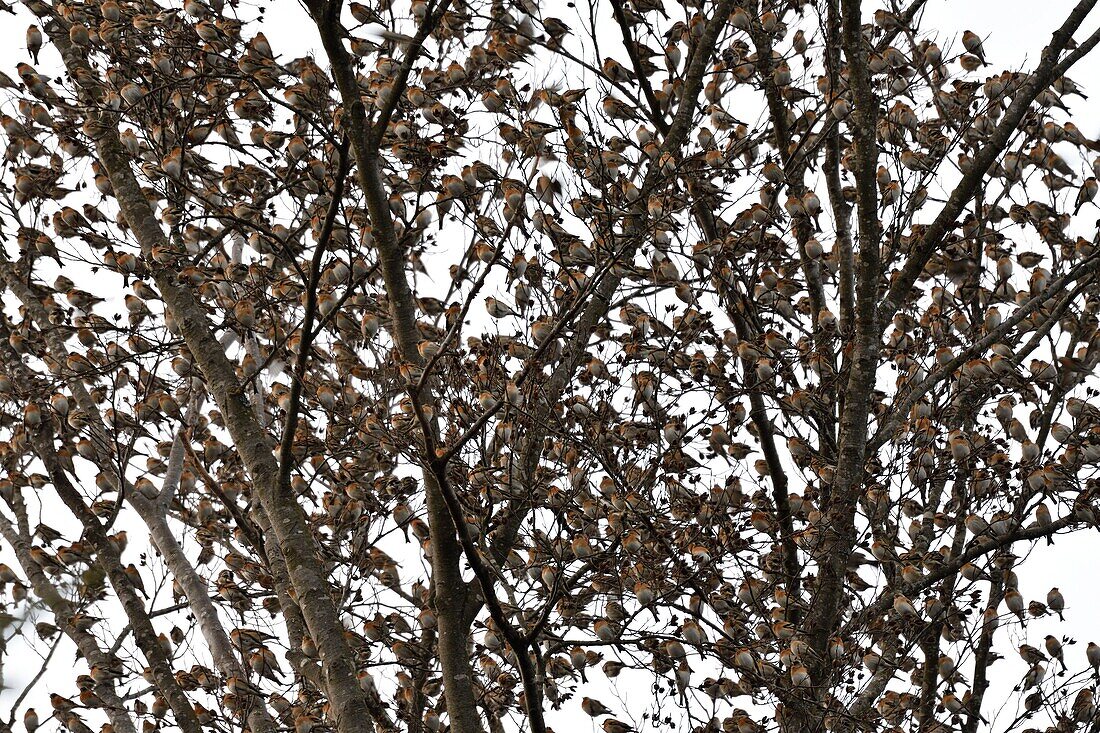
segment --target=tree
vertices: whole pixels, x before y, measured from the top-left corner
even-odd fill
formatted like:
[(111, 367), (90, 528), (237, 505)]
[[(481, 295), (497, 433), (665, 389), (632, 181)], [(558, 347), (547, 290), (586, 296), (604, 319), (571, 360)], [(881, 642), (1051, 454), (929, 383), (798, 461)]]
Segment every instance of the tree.
[[(264, 9), (188, 0), (180, 10), (145, 0), (25, 1), (30, 63), (0, 78), (11, 114), (4, 114), (2, 375), (2, 535), (13, 562), (1, 576), (12, 619), (34, 598), (50, 613), (21, 643), (41, 650), (63, 637), (77, 649), (77, 690), (51, 696), (53, 718), (74, 733), (103, 718), (119, 733), (161, 728), (309, 732), (547, 730), (546, 713), (589, 715), (611, 733), (643, 724), (729, 731), (977, 730), (989, 714), (990, 664), (1013, 651), (1005, 628), (1057, 628), (1067, 603), (1057, 589), (1029, 604), (1017, 587), (1021, 548), (1095, 528), (1100, 414), (1089, 379), (1100, 358), (1095, 207), (1099, 147), (1072, 123), (1067, 105), (1082, 92), (1067, 74), (1100, 40), (1079, 32), (1097, 2), (1081, 0), (1057, 27), (1033, 69), (989, 75), (980, 34), (919, 27), (924, 0), (872, 11), (857, 0), (662, 2), (611, 0), (549, 16), (541, 5), (413, 0), (411, 6), (303, 0), (320, 56), (286, 59), (264, 37)], [(1011, 671), (1026, 718), (1066, 731), (1092, 724), (1099, 646), (1082, 655), (1056, 634), (1022, 647)], [(648, 711), (613, 708), (595, 697), (621, 679), (653, 684)], [(68, 679), (51, 655), (12, 711), (9, 728), (40, 680)], [(30, 733), (48, 717), (44, 708), (25, 719)]]

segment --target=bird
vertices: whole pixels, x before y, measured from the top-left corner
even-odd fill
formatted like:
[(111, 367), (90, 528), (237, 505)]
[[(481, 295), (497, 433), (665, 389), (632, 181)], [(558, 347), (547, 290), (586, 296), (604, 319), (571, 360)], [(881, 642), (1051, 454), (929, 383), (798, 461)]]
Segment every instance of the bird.
[(771, 183), (776, 184), (784, 182), (786, 177), (781, 166), (772, 159), (768, 159), (761, 169), (761, 174), (765, 180)]
[(1078, 214), (1085, 204), (1090, 203), (1094, 203), (1100, 186), (1096, 177), (1089, 177), (1083, 182), (1079, 188), (1075, 203), (1074, 211), (1074, 215)]
[(1019, 646), (1018, 651), (1021, 658), (1030, 665), (1034, 665), (1047, 660), (1047, 656), (1042, 651), (1035, 647), (1027, 644), (1023, 644)]
[(295, 733), (311, 733), (320, 722), (321, 724), (321, 719), (318, 715), (308, 712), (294, 716), (294, 727)]
[(593, 718), (611, 714), (613, 711), (601, 702), (593, 698), (587, 697), (583, 697), (581, 701), (581, 709), (587, 714)]
[(1093, 669), (1094, 675), (1100, 676), (1100, 645), (1098, 645), (1094, 642), (1090, 641), (1087, 645), (1086, 650), (1086, 656), (1088, 663)]
[(182, 147), (176, 146), (165, 155), (161, 162), (161, 167), (165, 174), (174, 179), (180, 178), (183, 171), (183, 152)]
[(1041, 664), (1034, 664), (1025, 675), (1022, 682), (1022, 688), (1025, 690), (1039, 685), (1045, 676), (1046, 670), (1045, 666)]
[(1046, 635), (1044, 639), (1045, 648), (1050, 657), (1058, 660), (1063, 670), (1066, 669), (1063, 652), (1062, 645), (1058, 639), (1052, 635)]
[(893, 607), (898, 616), (909, 616), (919, 618), (919, 613), (910, 600), (904, 595), (900, 593), (894, 594)]
[(978, 58), (983, 66), (988, 65), (985, 56), (981, 38), (975, 33), (970, 30), (964, 30), (962, 37), (962, 42), (966, 50)]
[(352, 2), (347, 6), (354, 20), (361, 24), (376, 24), (381, 25), (384, 21), (375, 11), (365, 4), (357, 2)]
[(629, 103), (608, 95), (601, 102), (601, 107), (608, 118), (615, 120), (636, 120), (640, 117), (637, 109)]
[(502, 318), (514, 316), (519, 316), (520, 314), (508, 305), (489, 295), (485, 300), (485, 307), (490, 316), (494, 318)]
[(261, 646), (250, 653), (248, 660), (250, 669), (261, 677), (278, 682), (282, 679), (283, 672), (274, 653), (267, 647)]
[(601, 68), (605, 76), (610, 80), (617, 83), (629, 83), (634, 80), (635, 75), (624, 67), (621, 63), (607, 56), (603, 62)]
[(702, 627), (698, 622), (688, 619), (681, 627), (681, 632), (685, 641), (694, 646), (699, 646), (704, 644), (708, 641), (706, 633)]
[(795, 687), (808, 687), (811, 683), (811, 678), (808, 669), (805, 665), (799, 663), (792, 665), (790, 672), (791, 683)]
[(240, 696), (259, 696), (263, 695), (262, 690), (242, 677), (234, 675), (228, 677), (225, 684), (227, 688), (232, 694)]
[(103, 619), (80, 612), (79, 612), (69, 617), (68, 622), (76, 631), (86, 632), (91, 630), (95, 624), (99, 623)]
[(917, 172), (931, 172), (934, 168), (934, 161), (930, 155), (922, 153), (906, 148), (901, 151), (899, 159), (902, 166), (909, 170)]
[(1071, 707), (1071, 711), (1073, 715), (1073, 720), (1078, 723), (1085, 723), (1091, 721), (1094, 717), (1096, 712), (1096, 708), (1094, 700), (1094, 690), (1087, 688), (1083, 688), (1077, 694)]
[(149, 597), (147, 592), (141, 575), (138, 569), (133, 563), (129, 563), (124, 569), (125, 574), (135, 589), (143, 596), (147, 598)]
[(1024, 620), (1024, 615), (1025, 605), (1023, 597), (1015, 588), (1008, 588), (1004, 594), (1004, 601), (1010, 612), (1017, 616), (1022, 623)]
[(31, 24), (26, 31), (26, 37), (27, 49), (30, 54), (35, 65), (39, 64), (39, 53), (43, 45), (43, 35), (40, 29), (37, 25)]
[(603, 721), (602, 726), (605, 733), (632, 733), (636, 730), (633, 726), (613, 718), (608, 718)]
[(1063, 595), (1057, 587), (1053, 587), (1047, 594), (1047, 606), (1050, 610), (1055, 612), (1058, 616), (1060, 620), (1064, 621), (1063, 613), (1065, 606), (1065, 601)]
[(963, 462), (968, 458), (971, 452), (971, 445), (962, 431), (956, 430), (949, 435), (948, 442), (953, 459), (958, 462)]
[(73, 712), (70, 712), (58, 717), (63, 717), (64, 727), (71, 733), (92, 733), (91, 729), (83, 720), (80, 716)]

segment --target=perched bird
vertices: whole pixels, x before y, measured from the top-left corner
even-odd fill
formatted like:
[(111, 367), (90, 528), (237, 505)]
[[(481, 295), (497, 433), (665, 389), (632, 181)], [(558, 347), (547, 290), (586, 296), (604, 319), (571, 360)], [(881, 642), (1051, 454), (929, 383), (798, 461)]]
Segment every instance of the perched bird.
[(894, 594), (893, 607), (896, 613), (900, 616), (906, 616), (919, 618), (919, 613), (910, 600), (904, 595), (900, 593)]
[(632, 733), (636, 730), (630, 725), (613, 718), (608, 718), (603, 721), (602, 727), (605, 733)]
[(95, 624), (99, 623), (103, 619), (80, 612), (73, 615), (67, 620), (69, 624), (79, 631), (86, 632), (91, 630)]
[(1041, 664), (1034, 664), (1025, 675), (1022, 682), (1022, 688), (1026, 690), (1039, 685), (1045, 676), (1046, 670), (1045, 666)]
[(598, 717), (612, 713), (613, 711), (601, 702), (595, 699), (587, 697), (583, 697), (581, 701), (581, 709), (587, 714), (592, 717)]
[(269, 679), (277, 682), (281, 680), (283, 672), (275, 655), (268, 647), (260, 647), (250, 653), (248, 658), (249, 666), (253, 672), (263, 678)]
[(1017, 616), (1022, 623), (1024, 619), (1025, 604), (1023, 596), (1014, 588), (1010, 588), (1005, 591), (1004, 600), (1006, 606), (1010, 612)]
[(1098, 645), (1094, 642), (1090, 641), (1087, 646), (1086, 651), (1086, 656), (1088, 663), (1093, 669), (1095, 675), (1100, 676), (1100, 645)]
[(1063, 670), (1067, 669), (1064, 660), (1063, 651), (1061, 642), (1057, 638), (1052, 635), (1046, 635), (1044, 639), (1045, 648), (1050, 657), (1058, 660)]
[(43, 45), (43, 34), (38, 26), (31, 24), (26, 31), (26, 39), (27, 49), (31, 56), (33, 63), (37, 65), (39, 62), (39, 53)]
[(1094, 203), (1100, 186), (1096, 177), (1089, 177), (1083, 182), (1078, 191), (1073, 214), (1077, 215), (1086, 203)]
[(239, 649), (243, 651), (251, 651), (256, 648), (261, 647), (268, 642), (277, 638), (273, 635), (253, 629), (243, 628), (235, 628), (230, 631), (230, 638), (232, 643)]
[(366, 5), (358, 2), (350, 2), (348, 8), (355, 21), (361, 24), (382, 24), (383, 20), (373, 9)]
[(489, 295), (485, 300), (486, 311), (494, 318), (501, 318), (521, 315), (510, 306)]
[(983, 66), (987, 64), (981, 38), (975, 33), (969, 30), (964, 30), (962, 37), (963, 46), (966, 50), (978, 58)]
[(126, 576), (137, 591), (143, 596), (148, 598), (148, 594), (145, 588), (143, 579), (138, 569), (133, 563), (129, 563), (124, 570)]
[(243, 678), (238, 676), (231, 676), (226, 679), (226, 688), (233, 694), (240, 696), (259, 696), (263, 694), (262, 690)]
[(1053, 587), (1047, 594), (1046, 604), (1049, 609), (1057, 614), (1060, 620), (1064, 621), (1063, 612), (1065, 605), (1065, 601), (1063, 596), (1057, 587)]
[(633, 81), (635, 77), (633, 73), (629, 71), (619, 62), (609, 57), (604, 59), (601, 68), (605, 76), (613, 82), (622, 83), (628, 83)]
[(791, 683), (795, 687), (806, 687), (810, 686), (811, 682), (810, 674), (806, 666), (802, 664), (793, 664), (790, 670)]
[(1071, 707), (1071, 711), (1074, 722), (1081, 723), (1090, 722), (1095, 716), (1096, 712), (1096, 708), (1094, 700), (1094, 691), (1089, 688), (1083, 688), (1077, 694)]
[(1022, 659), (1030, 665), (1034, 665), (1047, 660), (1047, 656), (1037, 648), (1028, 644), (1024, 644), (1019, 647), (1019, 654)]

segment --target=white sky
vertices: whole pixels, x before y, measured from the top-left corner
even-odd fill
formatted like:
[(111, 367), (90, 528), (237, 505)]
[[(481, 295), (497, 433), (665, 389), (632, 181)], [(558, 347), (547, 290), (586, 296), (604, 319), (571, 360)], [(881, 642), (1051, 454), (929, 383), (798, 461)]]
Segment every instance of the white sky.
[[(1095, 624), (1100, 603), (1100, 583), (1096, 582), (1100, 543), (1095, 536), (1078, 535), (1059, 539), (1053, 547), (1038, 546), (1038, 557), (1019, 566), (1020, 588), (1026, 598), (1044, 599), (1050, 587), (1059, 586), (1067, 598), (1066, 624), (1060, 626), (1053, 618), (1029, 622), (1026, 639), (1002, 632), (1001, 651), (1008, 658), (995, 666), (996, 687), (987, 698), (985, 716), (1002, 728), (1017, 715), (1014, 701), (998, 712), (999, 705), (1009, 697), (1008, 690), (1027, 668), (1014, 652), (1016, 646), (1025, 641), (1041, 648), (1043, 636), (1048, 633), (1075, 635), (1079, 643), (1066, 649), (1067, 658), (1075, 658), (1079, 669), (1087, 640), (1100, 640), (1100, 631)], [(1014, 66), (1025, 68), (1033, 66), (1051, 32), (1075, 3), (1065, 0), (929, 0), (923, 27), (941, 29), (940, 46), (945, 47), (967, 28), (984, 36), (985, 51), (996, 67)], [(320, 57), (318, 40), (304, 11), (296, 2), (281, 0), (269, 3), (264, 31), (278, 54), (291, 57), (313, 53)], [(1100, 55), (1080, 65), (1071, 75), (1087, 92), (1096, 94), (1074, 107), (1074, 118), (1087, 136), (1100, 138)], [(14, 64), (28, 59), (24, 47), (25, 21), (0, 14), (0, 68), (14, 77)], [(0, 717), (6, 718), (15, 696), (37, 670), (37, 658), (8, 658), (4, 671), (8, 688), (0, 692)], [(620, 719), (638, 718), (642, 708), (624, 710), (598, 673), (590, 676), (594, 683), (579, 690), (577, 696), (589, 694), (616, 708)], [(59, 686), (72, 692), (72, 647), (64, 644), (54, 658)], [(586, 731), (590, 722), (571, 704), (567, 713), (548, 714), (548, 722), (560, 732), (579, 726)], [(651, 699), (648, 683), (630, 687), (622, 684), (618, 692), (629, 707), (642, 705)], [(50, 674), (25, 703), (37, 707), (43, 717), (49, 712), (48, 691)], [(1021, 555), (1027, 548), (1017, 544), (1015, 551)], [(169, 602), (161, 597), (158, 607)], [(20, 721), (22, 709), (15, 715)]]

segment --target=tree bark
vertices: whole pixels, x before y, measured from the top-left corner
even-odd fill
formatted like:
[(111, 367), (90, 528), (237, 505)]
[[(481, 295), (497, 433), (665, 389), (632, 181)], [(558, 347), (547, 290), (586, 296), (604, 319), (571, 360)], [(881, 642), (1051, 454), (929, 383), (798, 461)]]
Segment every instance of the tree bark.
[[(77, 629), (69, 622), (77, 610), (55, 588), (31, 554), (29, 541), (24, 537), (4, 518), (0, 518), (0, 533), (14, 550), (19, 563), (36, 595), (43, 601), (53, 614), (56, 624), (74, 643), (88, 664), (107, 669), (112, 667), (108, 654), (100, 647), (96, 639), (91, 633)], [(111, 681), (96, 684), (94, 690), (105, 704), (105, 712), (117, 733), (136, 733), (136, 727), (114, 685)]]
[[(399, 360), (422, 367), (424, 362), (418, 350), (419, 337), (416, 327), (416, 303), (405, 272), (405, 257), (396, 239), (388, 204), (388, 196), (379, 170), (378, 144), (368, 121), (351, 61), (344, 47), (339, 26), (340, 3), (310, 0), (307, 4), (319, 31), (343, 105), (347, 127), (360, 185), (364, 192), (390, 310), (391, 330)], [(456, 733), (480, 733), (483, 728), (477, 705), (470, 662), (470, 629), (467, 611), (469, 596), (460, 565), (462, 554), (454, 525), (436, 478), (426, 465), (422, 472), (432, 547), (432, 594), (438, 626), (438, 650), (451, 729)], [(402, 66), (405, 79), (416, 52), (411, 48)], [(430, 405), (434, 400), (425, 387), (418, 396)], [(374, 124), (385, 130), (385, 115)], [(403, 92), (399, 84), (392, 94), (396, 98)], [(421, 29), (421, 42), (431, 29)], [(433, 420), (429, 431), (437, 430)]]
[(175, 679), (171, 659), (159, 643), (158, 636), (143, 602), (130, 579), (125, 573), (118, 548), (108, 536), (99, 520), (88, 508), (79, 491), (72, 484), (57, 458), (51, 429), (46, 423), (30, 437), (39, 458), (43, 463), (59, 497), (84, 527), (84, 535), (96, 551), (96, 562), (106, 574), (123, 608), (137, 644), (150, 666), (152, 676), (159, 690), (168, 702), (183, 733), (202, 733), (202, 728), (186, 695)]
[[(299, 602), (305, 623), (320, 652), (327, 695), (340, 733), (357, 733), (374, 727), (356, 676), (356, 666), (323, 571), (323, 565), (304, 512), (294, 496), (278, 485), (279, 466), (274, 458), (270, 438), (257, 423), (233, 367), (213, 333), (204, 309), (190, 291), (176, 283), (175, 273), (158, 267), (152, 277), (167, 306), (171, 311), (216, 403), (225, 417), (228, 430), (253, 481), (255, 492), (270, 520), (274, 536), (281, 549), (292, 588), (286, 591)], [(120, 210), (150, 264), (153, 247), (168, 247), (167, 240), (130, 167), (130, 158), (120, 141), (117, 126), (112, 119), (94, 111), (98, 86), (80, 89), (89, 104), (89, 116), (99, 116), (101, 135), (95, 141), (95, 150), (113, 188)], [(60, 52), (74, 78), (98, 78), (68, 42), (68, 30), (43, 4), (35, 2), (28, 5), (44, 21), (45, 29)]]

